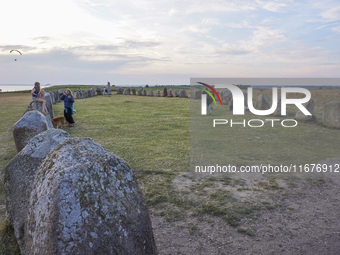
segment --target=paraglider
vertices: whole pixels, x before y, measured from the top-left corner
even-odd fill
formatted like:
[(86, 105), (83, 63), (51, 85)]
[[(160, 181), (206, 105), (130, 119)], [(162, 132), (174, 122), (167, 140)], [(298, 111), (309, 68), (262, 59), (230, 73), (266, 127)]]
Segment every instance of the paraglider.
[[(10, 53), (14, 52), (15, 51), (19, 53), (21, 55), (23, 54), (18, 50), (11, 50)], [(14, 60), (17, 61), (17, 59)]]

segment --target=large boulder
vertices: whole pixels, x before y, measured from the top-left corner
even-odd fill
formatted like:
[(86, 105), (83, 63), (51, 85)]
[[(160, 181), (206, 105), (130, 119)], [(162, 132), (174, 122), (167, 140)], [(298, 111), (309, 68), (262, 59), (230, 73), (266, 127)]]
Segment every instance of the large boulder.
[(161, 97), (161, 93), (160, 90), (157, 90), (156, 96), (159, 97)]
[(181, 90), (180, 93), (179, 97), (180, 96), (182, 98), (187, 98), (188, 97), (187, 94), (186, 90)]
[(150, 219), (143, 196), (133, 173), (126, 162), (104, 148), (99, 144), (88, 138), (74, 138), (66, 140), (57, 146), (42, 163), (34, 181), (27, 211), (27, 216), (25, 224), (25, 238), (27, 254), (146, 254), (151, 255), (157, 253)]
[(323, 116), (322, 121), (325, 126), (335, 128), (340, 128), (340, 102), (338, 101), (333, 101), (329, 102), (324, 105)]
[(46, 106), (51, 119), (54, 118), (54, 114), (53, 103), (52, 97), (49, 92), (46, 92), (45, 94)]
[(174, 92), (175, 96), (175, 97), (179, 97), (180, 95), (180, 94), (179, 90), (175, 90), (175, 94)]
[(125, 95), (131, 95), (131, 93), (130, 88), (128, 88), (124, 90), (123, 93)]
[(260, 94), (257, 99), (255, 106), (256, 109), (259, 110), (267, 110), (271, 108), (271, 106), (269, 98), (266, 94)]
[(174, 97), (174, 95), (172, 90), (171, 87), (168, 91), (168, 97)]
[(220, 94), (221, 96), (222, 103), (226, 105), (229, 105), (229, 103), (232, 98), (232, 94), (230, 90), (226, 89), (222, 90)]
[(101, 87), (97, 87), (96, 90), (97, 95), (103, 95), (103, 92)]
[(123, 94), (123, 89), (121, 87), (117, 87), (117, 94)]
[(13, 129), (13, 133), (14, 141), (16, 146), (17, 152), (20, 152), (28, 143), (32, 138), (38, 134), (47, 130), (53, 127), (52, 123), (48, 123), (48, 122), (45, 115), (43, 115), (40, 111), (34, 110), (30, 110), (32, 111), (28, 111), (14, 124)]
[(7, 218), (9, 222), (14, 228), (14, 232), (20, 248), (21, 254), (25, 254), (24, 233), (24, 222), (26, 215), (27, 206), (32, 184), (35, 176), (41, 163), (52, 149), (62, 141), (69, 138), (69, 134), (61, 129), (50, 129), (37, 135), (13, 158), (5, 168), (4, 187), (6, 202)]
[(201, 99), (202, 91), (203, 90), (196, 90), (194, 95), (194, 99)]
[[(25, 112), (25, 113), (29, 111), (36, 110), (42, 112), (42, 102), (35, 101), (31, 101), (28, 106)], [(53, 127), (51, 120), (51, 115), (47, 106), (47, 101), (46, 103), (45, 112), (49, 114), (45, 115), (46, 120), (51, 128)]]
[(167, 89), (168, 88), (163, 88), (163, 97), (167, 97), (168, 94)]
[(154, 90), (150, 88), (149, 91), (148, 96), (154, 96), (153, 91)]
[(311, 120), (313, 119), (314, 111), (314, 101), (315, 100), (311, 99), (309, 101), (303, 104), (303, 106), (313, 115), (306, 115), (300, 110), (297, 111), (295, 117), (296, 120), (300, 120), (304, 121)]

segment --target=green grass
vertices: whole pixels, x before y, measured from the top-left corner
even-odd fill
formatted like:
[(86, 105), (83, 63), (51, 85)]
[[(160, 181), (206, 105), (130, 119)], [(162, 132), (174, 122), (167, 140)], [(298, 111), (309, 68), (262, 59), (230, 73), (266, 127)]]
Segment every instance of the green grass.
[[(339, 95), (338, 90), (332, 90), (331, 92), (323, 91), (326, 95), (318, 91), (313, 91), (312, 95), (317, 96), (315, 110), (316, 122), (307, 123), (299, 122), (298, 128), (288, 129), (267, 127), (262, 129), (220, 127), (210, 134), (212, 121), (217, 116), (223, 116), (227, 119), (234, 118), (225, 106), (215, 106), (211, 116), (200, 116), (200, 100), (173, 98), (116, 95), (108, 96), (99, 96), (75, 101), (74, 107), (78, 112), (74, 115), (75, 127), (63, 127), (73, 137), (89, 137), (128, 162), (136, 175), (151, 213), (162, 216), (168, 222), (183, 220), (187, 217), (199, 217), (206, 215), (223, 218), (231, 226), (237, 227), (237, 231), (253, 236), (255, 232), (242, 224), (244, 219), (250, 219), (262, 210), (272, 210), (282, 205), (269, 198), (273, 196), (280, 196), (286, 192), (277, 182), (277, 178), (284, 180), (290, 188), (295, 186), (294, 178), (271, 176), (259, 182), (253, 187), (249, 187), (243, 178), (232, 178), (228, 175), (205, 177), (192, 177), (190, 170), (190, 158), (203, 165), (210, 163), (242, 164), (251, 165), (261, 163), (282, 164), (289, 163), (313, 163), (325, 158), (338, 156), (338, 149), (340, 130), (325, 128), (320, 124), (323, 103), (336, 99)], [(2, 93), (0, 97), (0, 141), (1, 145), (0, 154), (1, 182), (0, 205), (4, 205), (3, 178), (5, 166), (16, 154), (11, 127), (22, 116), (31, 98), (29, 93)], [(175, 177), (186, 174), (191, 183), (184, 192), (180, 190), (174, 184)], [(234, 193), (253, 192), (251, 197), (266, 194), (264, 201), (241, 199)], [(63, 115), (63, 103), (54, 104), (55, 116)], [(188, 231), (192, 235), (198, 232), (197, 225), (188, 224)], [(323, 179), (314, 181), (319, 185), (323, 185)], [(75, 91), (79, 86), (69, 87)], [(251, 118), (248, 112), (244, 118)], [(193, 117), (190, 123), (190, 111)], [(4, 210), (0, 215), (4, 218)], [(81, 87), (82, 91), (88, 87)]]
[[(297, 110), (294, 106), (289, 107), (287, 117), (262, 116), (257, 116), (247, 111), (244, 116), (233, 116), (226, 105), (222, 105), (213, 106), (213, 110), (211, 115), (203, 116), (200, 113), (200, 100), (191, 100), (191, 128), (190, 132), (191, 136), (190, 148), (191, 156), (191, 171), (195, 166), (214, 165), (226, 165), (230, 164), (235, 165), (251, 165), (258, 164), (287, 165), (294, 164), (315, 163), (326, 158), (339, 156), (337, 150), (340, 139), (340, 130), (327, 128), (322, 125), (323, 105), (332, 100), (339, 100), (339, 89), (333, 89), (331, 90), (312, 90), (311, 92), (315, 102), (315, 120), (310, 122), (298, 121), (298, 125), (294, 128), (286, 128), (281, 126), (280, 122), (285, 119), (293, 119)], [(281, 121), (275, 123), (275, 127), (272, 127), (270, 122), (266, 122), (264, 126), (260, 128), (251, 128), (247, 126), (239, 125), (230, 126), (231, 119), (235, 122), (242, 122), (243, 120), (258, 119), (265, 121), (267, 119), (278, 119)], [(213, 119), (228, 119), (229, 125), (217, 125), (214, 129), (213, 124)]]

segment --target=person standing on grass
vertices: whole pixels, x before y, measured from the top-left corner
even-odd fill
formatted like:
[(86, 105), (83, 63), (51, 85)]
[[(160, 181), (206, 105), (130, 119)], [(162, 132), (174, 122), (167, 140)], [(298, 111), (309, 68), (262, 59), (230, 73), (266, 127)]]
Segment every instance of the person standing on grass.
[(41, 90), (40, 84), (39, 82), (35, 82), (34, 87), (31, 92), (33, 101), (43, 102), (42, 103), (42, 112), (44, 115), (48, 115), (47, 114), (45, 111), (46, 105), (45, 94), (43, 90)]
[(73, 107), (74, 99), (71, 93), (71, 91), (70, 89), (66, 89), (66, 93), (63, 94), (60, 98), (60, 99), (64, 101), (64, 116), (66, 120), (69, 124), (70, 127), (73, 127), (74, 125), (74, 121), (72, 116), (73, 112)]

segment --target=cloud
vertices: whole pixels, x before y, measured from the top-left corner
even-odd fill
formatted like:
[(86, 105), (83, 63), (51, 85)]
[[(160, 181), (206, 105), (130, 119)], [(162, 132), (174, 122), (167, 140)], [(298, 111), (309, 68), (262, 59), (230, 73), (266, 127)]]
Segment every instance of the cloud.
[(340, 6), (336, 6), (336, 7), (331, 8), (322, 12), (321, 13), (321, 17), (329, 21), (335, 21), (340, 20)]

